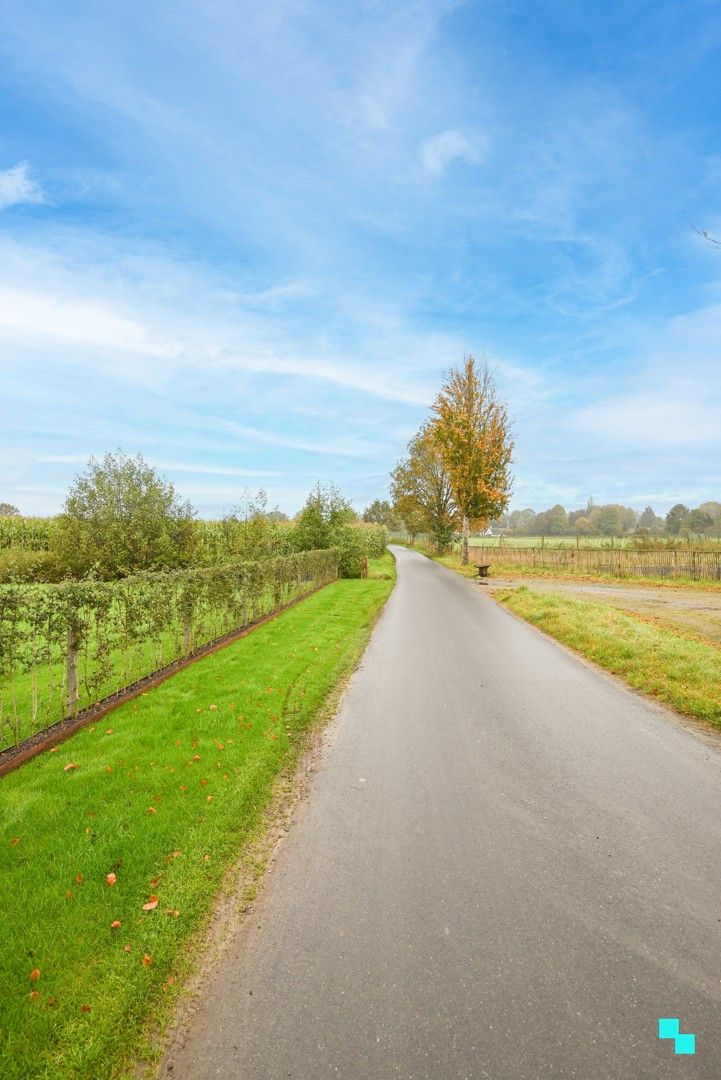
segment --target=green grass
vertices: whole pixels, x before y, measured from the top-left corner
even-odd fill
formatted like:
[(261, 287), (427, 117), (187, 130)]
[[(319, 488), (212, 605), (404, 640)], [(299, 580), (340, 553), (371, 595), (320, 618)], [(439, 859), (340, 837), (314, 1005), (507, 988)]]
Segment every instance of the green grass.
[[(0, 1076), (5, 1080), (87, 1078), (129, 1076), (150, 1024), (164, 1024), (189, 963), (188, 947), (206, 924), (225, 873), (258, 831), (278, 777), (296, 761), (307, 731), (362, 654), (374, 619), (392, 588), (395, 569), (390, 554), (371, 563), (372, 578), (337, 581), (240, 641), (194, 665), (0, 781), (0, 909), (3, 919), (0, 953)], [(142, 910), (151, 895), (159, 897), (157, 909)], [(118, 878), (113, 886), (105, 882), (111, 872)]]
[(721, 650), (710, 643), (608, 605), (539, 593), (523, 587), (496, 591), (493, 596), (510, 609), (544, 631), (625, 680), (631, 686), (652, 695), (682, 712), (721, 728)]

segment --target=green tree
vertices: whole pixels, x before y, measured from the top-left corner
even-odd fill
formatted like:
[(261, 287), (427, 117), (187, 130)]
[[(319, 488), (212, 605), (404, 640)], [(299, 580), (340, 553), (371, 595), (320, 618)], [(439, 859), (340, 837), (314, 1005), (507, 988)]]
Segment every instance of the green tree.
[(196, 514), (189, 503), (179, 501), (172, 483), (165, 481), (139, 454), (132, 459), (120, 450), (105, 455), (101, 461), (91, 458), (85, 471), (76, 478), (69, 491), (53, 537), (54, 549), (66, 573), (80, 578), (92, 572), (103, 578), (117, 578), (133, 572), (178, 567), (191, 561), (194, 542), (193, 520)]
[(0, 502), (0, 517), (11, 517), (20, 516), (20, 510), (12, 504), (5, 502)]
[(557, 504), (549, 511), (548, 528), (549, 535), (562, 535), (566, 533), (568, 529), (568, 516), (564, 506)]
[(462, 517), (463, 539), (462, 561), (467, 564), (469, 531), (471, 522), (482, 528), (506, 509), (511, 491), (510, 465), (513, 446), (506, 405), (498, 396), (493, 379), (485, 362), (478, 370), (473, 357), (467, 357), (462, 368), (450, 370), (433, 406), (432, 433), (447, 473), (457, 508)]
[(692, 533), (707, 533), (714, 523), (711, 514), (700, 508), (693, 510), (689, 513), (685, 524)]
[(429, 532), (437, 548), (441, 550), (451, 542), (454, 530), (459, 522), (459, 517), (448, 475), (440, 453), (427, 423), (408, 444), (408, 456), (399, 462), (391, 476), (391, 494), (397, 514), (403, 519), (406, 528), (410, 533)]
[(638, 522), (638, 526), (641, 528), (652, 529), (657, 525), (659, 520), (651, 506), (647, 506), (640, 515)]
[(589, 517), (584, 514), (583, 515), (575, 519), (574, 526), (575, 531), (578, 536), (591, 536), (596, 533), (596, 529), (593, 523)]
[(304, 506), (297, 516), (290, 536), (295, 550), (310, 550), (335, 547), (340, 551), (340, 574), (345, 577), (358, 577), (361, 571), (361, 558), (368, 553), (368, 539), (363, 528), (358, 525), (358, 516), (351, 505), (334, 485), (322, 485), (318, 483), (309, 495)]
[(397, 530), (401, 524), (396, 513), (393, 508), (387, 500), (380, 500), (376, 499), (366, 508), (363, 514), (363, 521), (367, 523), (383, 525), (390, 530)]
[(623, 508), (616, 504), (608, 504), (594, 507), (589, 516), (600, 536), (616, 537), (621, 536), (625, 532), (622, 512)]
[(668, 534), (678, 536), (682, 528), (686, 527), (686, 522), (689, 512), (689, 508), (682, 504), (675, 504), (669, 511), (666, 516), (666, 527)]

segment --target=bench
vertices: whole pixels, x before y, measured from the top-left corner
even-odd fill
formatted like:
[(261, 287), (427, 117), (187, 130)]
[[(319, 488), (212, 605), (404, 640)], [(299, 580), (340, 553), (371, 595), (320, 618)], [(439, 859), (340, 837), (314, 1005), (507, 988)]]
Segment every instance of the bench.
[(477, 566), (479, 578), (488, 577), (491, 564), (482, 564)]

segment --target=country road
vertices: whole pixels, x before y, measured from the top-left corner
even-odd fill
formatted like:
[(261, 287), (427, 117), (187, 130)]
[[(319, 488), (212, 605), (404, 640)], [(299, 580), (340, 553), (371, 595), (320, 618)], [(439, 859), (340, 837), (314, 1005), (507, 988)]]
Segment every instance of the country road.
[[(247, 924), (231, 946), (192, 1022), (185, 1044), (170, 1053), (161, 1075), (186, 1080), (222, 1078), (377, 1080), (531, 1080), (545, 1077), (626, 1080), (721, 1076), (721, 754), (666, 712), (624, 688), (500, 608), (479, 586), (412, 552), (397, 548), (399, 580), (331, 730), (324, 760)], [(682, 1030), (696, 1033), (696, 1055), (675, 1056), (673, 1040), (658, 1040), (659, 1017), (680, 1017)]]

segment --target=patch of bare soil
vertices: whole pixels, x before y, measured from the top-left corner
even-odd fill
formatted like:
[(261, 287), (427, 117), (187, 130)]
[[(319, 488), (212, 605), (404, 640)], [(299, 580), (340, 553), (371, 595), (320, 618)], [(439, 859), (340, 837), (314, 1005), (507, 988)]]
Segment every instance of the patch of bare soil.
[(679, 588), (657, 588), (632, 584), (607, 584), (526, 576), (512, 579), (490, 578), (487, 584), (489, 589), (527, 587), (537, 592), (563, 595), (600, 602), (654, 619), (682, 632), (698, 635), (721, 647), (721, 592)]

